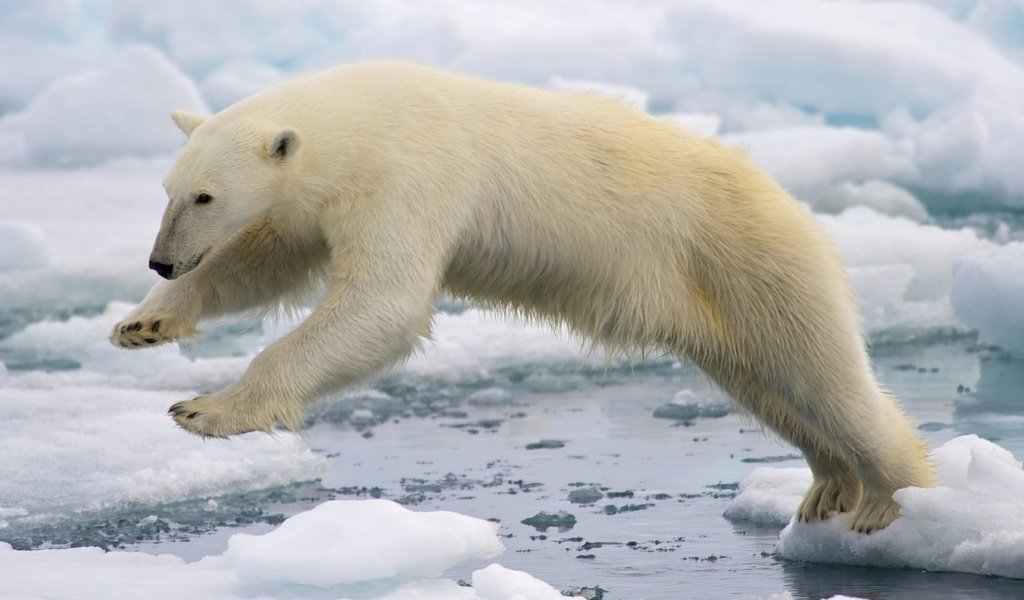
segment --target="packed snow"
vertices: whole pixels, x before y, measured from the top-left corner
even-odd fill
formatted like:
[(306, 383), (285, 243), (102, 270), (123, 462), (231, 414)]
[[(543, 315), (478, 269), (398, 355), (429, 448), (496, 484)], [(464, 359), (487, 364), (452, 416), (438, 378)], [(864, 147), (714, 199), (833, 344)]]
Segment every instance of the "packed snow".
[(845, 515), (812, 524), (795, 522), (792, 517), (811, 481), (809, 469), (756, 468), (740, 484), (739, 493), (726, 511), (727, 518), (775, 526), (787, 523), (777, 546), (778, 555), (787, 559), (893, 568), (908, 568), (981, 574), (1024, 579), (1024, 473), (1021, 462), (1006, 450), (993, 443), (973, 435), (956, 437), (931, 453), (942, 484), (932, 489), (908, 488), (897, 491), (894, 498), (901, 504), (901, 516), (887, 528), (867, 535), (851, 532)]
[[(845, 258), (871, 344), (927, 343), (976, 335), (980, 343), (999, 347), (1010, 371), (1024, 355), (1024, 220), (1024, 174), (1018, 157), (1024, 129), (1024, 6), (1004, 1), (894, 2), (803, 0), (498, 1), (485, 3), (396, 0), (368, 3), (310, 1), (286, 3), (115, 0), (79, 2), (10, 2), (0, 4), (0, 52), (15, 59), (0, 61), (0, 410), (0, 530), (134, 506), (152, 506), (317, 480), (329, 463), (300, 434), (246, 435), (227, 443), (197, 441), (174, 429), (164, 413), (170, 403), (220, 388), (237, 378), (254, 355), (295, 324), (286, 318), (207, 324), (208, 333), (197, 345), (127, 353), (111, 348), (104, 337), (157, 279), (145, 265), (166, 199), (160, 183), (183, 139), (168, 117), (170, 109), (217, 110), (295, 73), (367, 58), (404, 58), (459, 71), (556, 89), (597, 91), (730, 145), (741, 145), (816, 214)], [(413, 513), (384, 501), (321, 504), (263, 535), (235, 534), (225, 552), (191, 564), (175, 557), (84, 548), (22, 552), (0, 543), (0, 597), (290, 597), (326, 587), (328, 597), (541, 599), (561, 596), (534, 576), (495, 565), (473, 571), (470, 588), (442, 576), (444, 566), (496, 556), (501, 547), (490, 524), (445, 513)], [(839, 518), (819, 525), (787, 525), (777, 552), (790, 559), (978, 573), (1024, 578), (1023, 478), (1019, 462), (994, 443), (964, 436), (934, 451), (946, 487), (898, 492), (905, 516), (871, 537), (846, 533)], [(608, 358), (563, 331), (447, 304), (435, 320), (433, 342), (397, 369), (415, 381), (481, 377), (502, 367), (562, 364), (600, 368), (637, 361), (637, 357)], [(752, 471), (729, 510), (731, 518), (784, 527), (809, 482), (808, 471), (761, 468)], [(365, 552), (369, 529), (381, 550)], [(507, 391), (476, 390), (481, 400)], [(365, 566), (369, 579), (349, 577)]]

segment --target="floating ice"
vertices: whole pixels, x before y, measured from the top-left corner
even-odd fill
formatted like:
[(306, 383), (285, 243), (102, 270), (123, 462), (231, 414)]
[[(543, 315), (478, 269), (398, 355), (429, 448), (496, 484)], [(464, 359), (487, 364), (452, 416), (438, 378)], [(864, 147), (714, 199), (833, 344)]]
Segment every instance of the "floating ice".
[[(24, 59), (0, 66), (0, 114), (8, 113), (0, 134), (0, 160), (19, 155), (35, 163), (84, 162), (123, 152), (152, 152), (174, 148), (176, 132), (151, 127), (151, 118), (165, 118), (163, 104), (196, 100), (194, 87), (183, 78), (169, 76), (168, 61), (199, 83), (208, 104), (219, 107), (283, 75), (361, 58), (400, 57), (488, 76), (545, 85), (555, 78), (634, 90), (633, 98), (646, 98), (653, 112), (703, 114), (717, 119), (726, 133), (777, 130), (769, 138), (827, 151), (841, 136), (854, 156), (819, 168), (792, 169), (793, 160), (771, 153), (766, 160), (802, 184), (812, 179), (827, 185), (862, 181), (863, 172), (929, 191), (931, 205), (966, 202), (1020, 206), (1024, 184), (1014, 141), (1024, 136), (1024, 111), (1017, 100), (1024, 90), (1021, 10), (1007, 2), (918, 3), (749, 0), (724, 3), (713, 0), (672, 0), (662, 3), (601, 3), (598, 11), (588, 2), (499, 2), (470, 6), (393, 1), (381, 4), (342, 4), (317, 1), (276, 5), (247, 0), (230, 8), (202, 2), (153, 6), (149, 2), (123, 1), (109, 5), (61, 3), (0, 8), (0, 49)], [(67, 96), (91, 113), (97, 103), (112, 107), (121, 123), (109, 144), (86, 149), (74, 136), (88, 136), (111, 120), (83, 121), (82, 110), (46, 111)], [(111, 58), (136, 53), (139, 46), (149, 46), (160, 60), (127, 61), (150, 68), (111, 69)], [(106, 68), (109, 93), (76, 83)], [(38, 115), (31, 139), (11, 112), (24, 109)], [(786, 146), (788, 156), (800, 148)]]
[(38, 268), (46, 265), (48, 258), (48, 251), (45, 236), (39, 228), (30, 224), (0, 222), (0, 272), (15, 271)]
[(820, 220), (837, 244), (857, 294), (861, 313), (868, 333), (877, 341), (902, 341), (945, 330), (963, 330), (949, 302), (949, 294), (953, 284), (953, 262), (976, 251), (994, 248), (994, 243), (982, 239), (971, 229), (949, 230), (930, 225), (920, 225), (903, 218), (885, 216), (866, 208), (859, 207), (848, 210), (837, 216), (821, 215)]
[(458, 314), (439, 313), (434, 320), (432, 341), (424, 345), (424, 350), (415, 354), (402, 369), (413, 374), (424, 376), (457, 376), (485, 372), (489, 369), (508, 364), (529, 365), (549, 363), (554, 361), (598, 364), (603, 364), (604, 355), (599, 351), (588, 357), (583, 355), (584, 345), (562, 328), (555, 330), (545, 323), (517, 322), (483, 310), (471, 309)]
[(140, 45), (126, 48), (115, 63), (106, 70), (87, 70), (68, 75), (58, 80), (33, 99), (24, 112), (9, 116), (0, 121), (0, 134), (8, 138), (10, 144), (23, 145), (25, 156), (1, 156), (8, 162), (18, 163), (20, 159), (36, 165), (69, 165), (92, 164), (115, 157), (169, 154), (182, 145), (181, 133), (168, 125), (170, 111), (175, 108), (204, 110), (205, 106), (194, 84), (153, 47)]
[(124, 506), (131, 503), (155, 504), (275, 486), (318, 478), (327, 464), (300, 437), (286, 433), (273, 437), (253, 433), (228, 441), (204, 442), (175, 428), (164, 412), (170, 404), (184, 398), (181, 392), (158, 392), (116, 388), (106, 376), (79, 374), (75, 385), (61, 386), (61, 377), (41, 378), (31, 375), (42, 386), (34, 390), (24, 385), (24, 376), (0, 379), (0, 442), (0, 510), (18, 511), (5, 520), (48, 517)]
[[(446, 569), (468, 559), (496, 557), (504, 550), (496, 535), (497, 526), (490, 522), (444, 511), (416, 513), (388, 500), (330, 501), (289, 519), (277, 529), (264, 535), (235, 534), (222, 558), (237, 572), (242, 580), (255, 583), (282, 582), (322, 586), (359, 584), (379, 580), (437, 577)], [(387, 523), (386, 533), (380, 526)]]
[(909, 174), (913, 167), (912, 162), (895, 147), (892, 141), (880, 132), (850, 127), (806, 126), (772, 130), (740, 133), (724, 136), (724, 141), (729, 144), (748, 146), (756, 162), (774, 176), (782, 186), (795, 191), (818, 188), (843, 181), (861, 182), (872, 179), (889, 179)]
[(510, 570), (498, 564), (492, 564), (487, 567), (475, 571), (472, 575), (472, 585), (482, 600), (564, 600), (565, 596), (551, 586), (527, 573)]
[(983, 340), (1000, 346), (1019, 357), (1024, 358), (1024, 305), (1020, 302), (1024, 296), (1024, 243), (1016, 242), (997, 248), (982, 251), (965, 256), (956, 261), (954, 281), (951, 294), (951, 301), (957, 317), (971, 327), (978, 330)]
[(800, 199), (808, 202), (815, 212), (834, 214), (854, 206), (863, 206), (885, 215), (906, 218), (916, 222), (922, 222), (928, 219), (927, 211), (921, 202), (911, 193), (905, 189), (882, 180), (870, 179), (862, 183), (844, 182), (819, 188), (811, 188), (799, 191), (797, 195)]
[(385, 499), (361, 501), (329, 501), (291, 518), (265, 535), (234, 534), (225, 553), (190, 564), (175, 556), (124, 552), (105, 553), (96, 547), (61, 550), (15, 551), (7, 543), (0, 543), (0, 562), (5, 566), (5, 576), (0, 579), (0, 596), (84, 600), (130, 597), (174, 600), (181, 598), (231, 600), (257, 596), (266, 599), (305, 597), (329, 587), (330, 597), (376, 600), (405, 600), (417, 597), (438, 600), (554, 600), (564, 598), (557, 590), (532, 576), (494, 564), (472, 573), (473, 588), (438, 576), (447, 567), (469, 560), (491, 558), (503, 552), (494, 523), (450, 512), (413, 512)]
[(782, 532), (776, 550), (783, 557), (795, 560), (894, 568), (909, 568), (982, 574), (1024, 579), (1024, 473), (1018, 460), (994, 443), (970, 435), (957, 438), (936, 449), (931, 455), (944, 485), (930, 489), (908, 488), (897, 491), (894, 498), (901, 504), (901, 516), (886, 529), (867, 535), (850, 532), (847, 516), (834, 517), (822, 523), (809, 524), (792, 522), (791, 518), (810, 482), (809, 469), (756, 468), (741, 482), (739, 493), (725, 513), (727, 517), (772, 526), (789, 523)]
[(790, 468), (756, 467), (740, 482), (737, 495), (725, 511), (725, 516), (730, 519), (740, 521), (748, 521), (769, 526), (783, 527), (789, 523), (795, 511), (812, 481), (810, 470), (805, 468)]

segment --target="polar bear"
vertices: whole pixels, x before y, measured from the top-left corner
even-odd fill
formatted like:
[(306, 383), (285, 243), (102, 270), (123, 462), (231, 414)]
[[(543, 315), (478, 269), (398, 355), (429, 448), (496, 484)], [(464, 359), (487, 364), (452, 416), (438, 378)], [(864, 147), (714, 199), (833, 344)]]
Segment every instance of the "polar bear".
[(899, 514), (892, 495), (896, 489), (934, 483), (924, 444), (893, 399), (874, 379), (865, 350), (852, 292), (836, 251), (813, 217), (743, 153), (603, 97), (491, 82), (399, 62), (369, 62), (336, 68), (284, 82), (209, 117), (176, 110), (172, 118), (189, 139), (163, 184), (170, 199), (149, 262), (163, 278), (111, 333), (113, 344), (136, 349), (192, 336), (200, 319), (282, 302), (313, 288), (326, 287), (322, 300), (302, 324), (259, 354), (236, 383), (214, 394), (177, 403), (168, 411), (181, 427), (200, 436), (221, 437), (282, 426), (299, 429), (305, 408), (319, 395), (366, 380), (407, 356), (428, 333), (441, 290), (489, 306), (560, 323), (608, 350), (673, 352), (697, 364), (745, 410), (802, 451), (815, 477), (797, 515), (808, 522), (852, 510), (851, 528), (865, 533), (886, 526)]

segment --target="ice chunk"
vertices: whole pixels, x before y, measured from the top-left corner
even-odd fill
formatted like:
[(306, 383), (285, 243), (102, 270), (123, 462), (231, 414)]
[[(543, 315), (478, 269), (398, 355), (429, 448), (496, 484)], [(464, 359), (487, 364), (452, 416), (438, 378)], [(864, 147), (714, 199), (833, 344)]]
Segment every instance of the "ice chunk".
[(425, 347), (424, 351), (411, 357), (403, 370), (421, 376), (442, 376), (449, 377), (482, 372), (511, 363), (522, 365), (547, 363), (555, 361), (602, 364), (601, 356), (584, 357), (582, 350), (583, 345), (563, 328), (554, 329), (544, 323), (526, 323), (478, 309), (471, 309), (456, 315), (441, 313), (435, 316), (432, 339)]
[(318, 596), (309, 586), (327, 587), (331, 598), (357, 597), (366, 600), (410, 600), (417, 597), (438, 600), (554, 600), (564, 598), (556, 589), (528, 574), (493, 564), (472, 573), (473, 588), (436, 576), (447, 567), (463, 561), (492, 558), (503, 551), (493, 523), (451, 512), (413, 512), (387, 500), (330, 501), (291, 518), (265, 535), (234, 534), (225, 552), (190, 564), (175, 556), (127, 552), (104, 552), (96, 547), (59, 550), (14, 551), (9, 544), (0, 542), (0, 562), (5, 566), (5, 576), (0, 579), (0, 597), (96, 600), (116, 598), (240, 600), (255, 597), (272, 599)]
[(469, 559), (491, 558), (501, 553), (503, 548), (496, 535), (496, 524), (446, 511), (416, 513), (388, 500), (362, 501), (329, 501), (287, 520), (277, 529), (264, 535), (235, 534), (222, 558), (243, 580), (257, 583), (284, 582), (323, 586), (393, 579), (405, 579), (438, 576), (447, 568)]
[(748, 521), (762, 525), (783, 527), (788, 523), (811, 483), (811, 474), (808, 468), (784, 468), (756, 467), (740, 482), (737, 495), (732, 501), (724, 513), (726, 517), (733, 520)]
[(864, 207), (855, 207), (837, 216), (821, 215), (820, 220), (837, 244), (857, 293), (861, 312), (867, 329), (875, 340), (894, 341), (911, 339), (937, 331), (963, 329), (949, 302), (949, 294), (953, 285), (952, 264), (958, 259), (980, 250), (992, 248), (993, 243), (982, 239), (971, 229), (949, 230), (930, 225), (920, 225), (906, 219), (885, 216)]
[(472, 585), (481, 600), (564, 600), (566, 597), (553, 587), (527, 573), (508, 569), (498, 564), (492, 564), (484, 568), (474, 571), (472, 575)]
[(147, 156), (169, 153), (180, 147), (183, 141), (181, 133), (169, 124), (169, 112), (176, 107), (204, 111), (205, 106), (194, 84), (160, 53), (149, 46), (132, 46), (122, 51), (116, 62), (107, 69), (81, 71), (61, 78), (36, 97), (23, 112), (0, 120), (0, 133), (22, 136), (26, 155), (24, 159), (31, 164), (54, 165), (74, 165), (89, 164), (120, 156)]
[(954, 280), (950, 297), (956, 316), (966, 324), (978, 330), (982, 339), (989, 343), (998, 345), (1024, 359), (1024, 311), (1020, 302), (1024, 295), (1024, 242), (1014, 242), (1001, 247), (988, 249), (965, 256), (956, 261)]
[(823, 188), (804, 190), (797, 195), (802, 200), (807, 201), (815, 211), (833, 214), (855, 206), (864, 206), (888, 216), (903, 217), (916, 222), (925, 221), (928, 217), (927, 211), (922, 203), (906, 189), (882, 180), (873, 179), (860, 183), (846, 181)]
[(887, 179), (911, 173), (913, 163), (904, 152), (882, 133), (849, 127), (805, 126), (792, 128), (730, 134), (722, 138), (727, 144), (748, 146), (755, 161), (775, 177), (785, 187), (792, 190), (814, 189), (849, 180)]
[(740, 491), (725, 514), (730, 518), (748, 520), (768, 525), (790, 521), (781, 534), (776, 550), (783, 557), (796, 560), (896, 568), (906, 568), (973, 573), (1024, 579), (1024, 472), (1019, 461), (994, 443), (972, 436), (963, 436), (946, 443), (931, 454), (944, 484), (934, 488), (908, 488), (897, 491), (894, 498), (901, 504), (901, 516), (886, 529), (867, 535), (850, 532), (847, 514), (811, 525), (790, 520), (810, 480), (809, 470), (758, 468), (740, 483)]
[[(8, 520), (115, 507), (132, 503), (153, 504), (262, 488), (318, 478), (326, 466), (325, 459), (314, 454), (301, 437), (286, 433), (274, 437), (252, 434), (225, 441), (208, 442), (183, 434), (164, 413), (173, 402), (189, 397), (179, 392), (155, 392), (136, 389), (117, 389), (117, 379), (100, 374), (78, 374), (72, 386), (61, 386), (62, 377), (40, 375), (10, 376), (0, 381), (0, 454), (6, 458), (0, 462), (0, 508), (26, 510), (21, 516), (8, 516)], [(28, 389), (26, 379), (38, 381), (39, 389)]]

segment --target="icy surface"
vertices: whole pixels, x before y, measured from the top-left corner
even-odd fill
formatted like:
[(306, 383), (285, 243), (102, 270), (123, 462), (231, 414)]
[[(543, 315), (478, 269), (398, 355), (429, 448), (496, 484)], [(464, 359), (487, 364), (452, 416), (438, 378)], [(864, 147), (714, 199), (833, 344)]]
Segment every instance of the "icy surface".
[(527, 574), (493, 564), (472, 574), (473, 587), (464, 587), (451, 580), (438, 577), (445, 568), (470, 559), (490, 559), (504, 551), (493, 524), (483, 520), (444, 511), (414, 512), (386, 500), (327, 502), (285, 521), (276, 529), (263, 535), (236, 534), (229, 540), (227, 552), (190, 564), (175, 556), (124, 552), (105, 553), (97, 548), (18, 552), (0, 541), (0, 559), (6, 570), (0, 581), (0, 597), (92, 600), (96, 599), (139, 597), (156, 599), (213, 598), (224, 600), (258, 597), (269, 599), (307, 597), (313, 587), (323, 590), (317, 597), (393, 600), (425, 598), (436, 600), (554, 600), (565, 597), (547, 584)]
[[(471, 558), (493, 558), (503, 551), (493, 523), (448, 512), (415, 513), (389, 500), (327, 502), (289, 519), (276, 530), (263, 535), (238, 534), (232, 537), (222, 559), (238, 573), (243, 581), (258, 583), (281, 582), (321, 586), (364, 583), (379, 580), (437, 577), (447, 568)], [(382, 524), (387, 524), (388, 531), (401, 532), (401, 535), (382, 535)]]
[[(191, 2), (43, 3), (17, 4), (0, 9), (0, 48), (20, 58), (0, 68), (1, 162), (41, 164), (89, 162), (130, 152), (147, 153), (173, 149), (175, 132), (156, 127), (168, 104), (223, 106), (290, 73), (364, 58), (399, 57), (485, 75), (537, 84), (627, 90), (654, 112), (708, 115), (698, 128), (749, 140), (757, 155), (793, 185), (859, 183), (866, 177), (884, 177), (928, 192), (936, 203), (1021, 206), (1024, 178), (1017, 166), (1014, 140), (1024, 137), (1024, 110), (1016, 100), (1024, 90), (1024, 20), (1020, 7), (1008, 2), (907, 3), (879, 2), (672, 0), (658, 3), (524, 2), (504, 1), (469, 7), (453, 2), (423, 4), (398, 0), (369, 4), (312, 1), (277, 5), (248, 0), (230, 7)], [(821, 160), (845, 150), (846, 159), (797, 168), (801, 145), (820, 150)], [(74, 110), (58, 111), (60, 98), (74, 96)], [(108, 134), (91, 148), (87, 144), (98, 129)], [(95, 111), (98, 105), (112, 108), (105, 116)]]
[(78, 72), (54, 81), (47, 89), (34, 98), (24, 111), (0, 121), (0, 139), (5, 138), (8, 147), (23, 148), (23, 156), (8, 154), (5, 158), (14, 164), (63, 165), (92, 164), (115, 157), (160, 155), (172, 152), (180, 146), (182, 134), (167, 126), (167, 115), (174, 107), (205, 111), (205, 105), (194, 84), (160, 53), (148, 46), (127, 47), (109, 68)]
[(951, 230), (929, 225), (920, 225), (902, 217), (888, 217), (863, 206), (848, 210), (837, 216), (823, 215), (820, 220), (838, 245), (856, 292), (863, 321), (868, 332), (882, 341), (909, 341), (923, 332), (962, 329), (950, 305), (949, 296), (953, 283), (953, 264), (959, 258), (981, 250), (993, 249), (994, 243), (979, 237), (972, 229)]
[(810, 482), (809, 470), (761, 468), (753, 470), (741, 483), (739, 493), (726, 512), (729, 518), (773, 525), (788, 522), (776, 547), (779, 555), (788, 559), (895, 568), (908, 568), (982, 574), (1024, 579), (1024, 472), (1019, 461), (1008, 451), (991, 442), (969, 435), (953, 439), (934, 451), (932, 456), (943, 484), (932, 489), (908, 488), (897, 491), (895, 498), (901, 505), (901, 516), (886, 529), (866, 535), (849, 531), (847, 516), (834, 517), (822, 523), (809, 524), (794, 522), (791, 518)]
[[(691, 512), (694, 492), (728, 495), (751, 459), (792, 454), (753, 443), (748, 426), (726, 411), (671, 359), (643, 363), (638, 357), (606, 357), (558, 327), (516, 321), (448, 303), (434, 321), (434, 339), (378, 387), (333, 397), (312, 415), (354, 437), (326, 452), (301, 435), (245, 436), (230, 442), (196, 441), (173, 429), (164, 413), (169, 404), (234, 382), (258, 351), (293, 327), (292, 320), (210, 324), (198, 345), (127, 353), (109, 347), (105, 335), (157, 279), (145, 266), (167, 197), (159, 184), (183, 138), (167, 117), (170, 109), (217, 110), (295, 73), (361, 59), (396, 57), (510, 81), (611, 95), (696, 132), (748, 147), (753, 157), (817, 214), (845, 258), (874, 352), (908, 352), (915, 361), (880, 375), (919, 394), (917, 407), (940, 444), (956, 433), (983, 431), (1020, 454), (1024, 219), (1010, 209), (1024, 208), (1024, 175), (1018, 154), (1024, 128), (1024, 8), (1001, 0), (957, 0), (921, 3), (806, 0), (528, 1), (343, 3), (315, 0), (288, 3), (119, 0), (115, 2), (0, 2), (0, 53), (17, 59), (0, 61), (0, 411), (0, 531), (30, 533), (29, 548), (86, 541), (114, 548), (129, 538), (54, 536), (52, 526), (103, 532), (119, 527), (116, 510), (159, 530), (178, 502), (240, 517), (253, 497), (311, 485), (355, 451), (369, 428), (422, 412), (445, 422), (443, 432), (409, 454), (467, 448), (466, 437), (508, 436), (506, 446), (478, 451), (495, 464), (520, 451), (529, 455), (507, 479), (522, 479), (562, 455), (573, 475), (593, 460), (592, 490), (610, 470), (636, 476), (658, 497), (673, 485), (677, 463), (648, 474), (649, 462), (617, 467), (630, 454), (620, 432), (641, 423), (637, 440), (659, 432), (657, 451), (673, 446), (699, 468), (669, 500), (635, 500), (640, 512), (599, 515), (619, 520), (579, 544), (615, 538), (631, 553), (638, 525), (653, 522), (656, 536), (681, 524), (666, 504)], [(446, 578), (418, 579), (411, 559), (452, 563), (473, 554), (443, 532), (409, 539), (389, 519), (377, 503), (355, 507), (379, 533), (372, 540), (397, 544), (393, 575), (349, 586), (274, 553), (279, 540), (315, 561), (366, 547), (327, 540), (335, 524), (321, 508), (261, 538), (253, 528), (202, 564), (171, 557), (86, 549), (19, 552), (0, 546), (0, 596), (202, 598), (317, 596), (375, 598), (554, 598), (555, 590), (531, 575), (493, 566), (474, 571), (471, 589)], [(935, 451), (947, 488), (900, 491), (907, 516), (865, 543), (832, 524), (787, 528), (779, 547), (785, 557), (1021, 576), (1021, 466), (997, 446), (963, 437)], [(784, 526), (807, 485), (807, 471), (759, 468), (746, 479), (729, 515), (771, 527)], [(635, 579), (636, 554), (600, 563), (610, 546), (583, 549), (572, 571)], [(605, 410), (587, 428), (552, 415), (573, 394), (590, 397)], [(584, 531), (593, 518), (568, 501), (570, 488), (548, 490), (510, 523), (537, 512), (573, 508)], [(706, 537), (683, 530), (699, 559), (735, 552), (740, 536)], [(939, 375), (926, 358), (938, 339), (963, 342)], [(564, 574), (564, 563), (541, 558), (528, 570), (549, 582)], [(373, 446), (388, 461), (408, 430), (399, 429)], [(527, 418), (517, 412), (526, 397), (538, 391), (553, 394)], [(566, 439), (565, 447), (526, 451), (530, 442)], [(614, 404), (621, 392), (640, 404), (632, 414)], [(456, 422), (463, 412), (462, 401), (482, 413), (476, 421)], [(418, 478), (433, 467), (413, 461), (405, 475)], [(161, 541), (155, 550), (200, 546)], [(603, 433), (586, 456), (587, 434)], [(445, 495), (441, 507), (472, 500)], [(240, 588), (240, 574), (263, 583)], [(299, 499), (283, 513), (309, 510)], [(652, 578), (666, 571), (660, 564), (643, 573)], [(259, 554), (283, 565), (264, 568)], [(303, 547), (288, 535), (318, 541)], [(405, 542), (421, 555), (402, 555)]]
[(1018, 357), (1024, 357), (1024, 268), (1024, 243), (1016, 242), (997, 248), (970, 254), (955, 261), (955, 273), (951, 296), (952, 304), (956, 315), (962, 322), (979, 331), (983, 340), (1002, 347)]
[(52, 384), (33, 389), (12, 387), (19, 379), (10, 377), (0, 381), (0, 397), (5, 417), (0, 422), (0, 482), (0, 510), (16, 510), (33, 518), (136, 504), (157, 504), (245, 489), (257, 489), (319, 477), (325, 466), (324, 458), (315, 456), (301, 439), (288, 433), (276, 437), (245, 435), (229, 443), (208, 443), (181, 434), (164, 415), (168, 405), (180, 399), (182, 394), (115, 388), (98, 378), (91, 382), (84, 377), (75, 385)]

